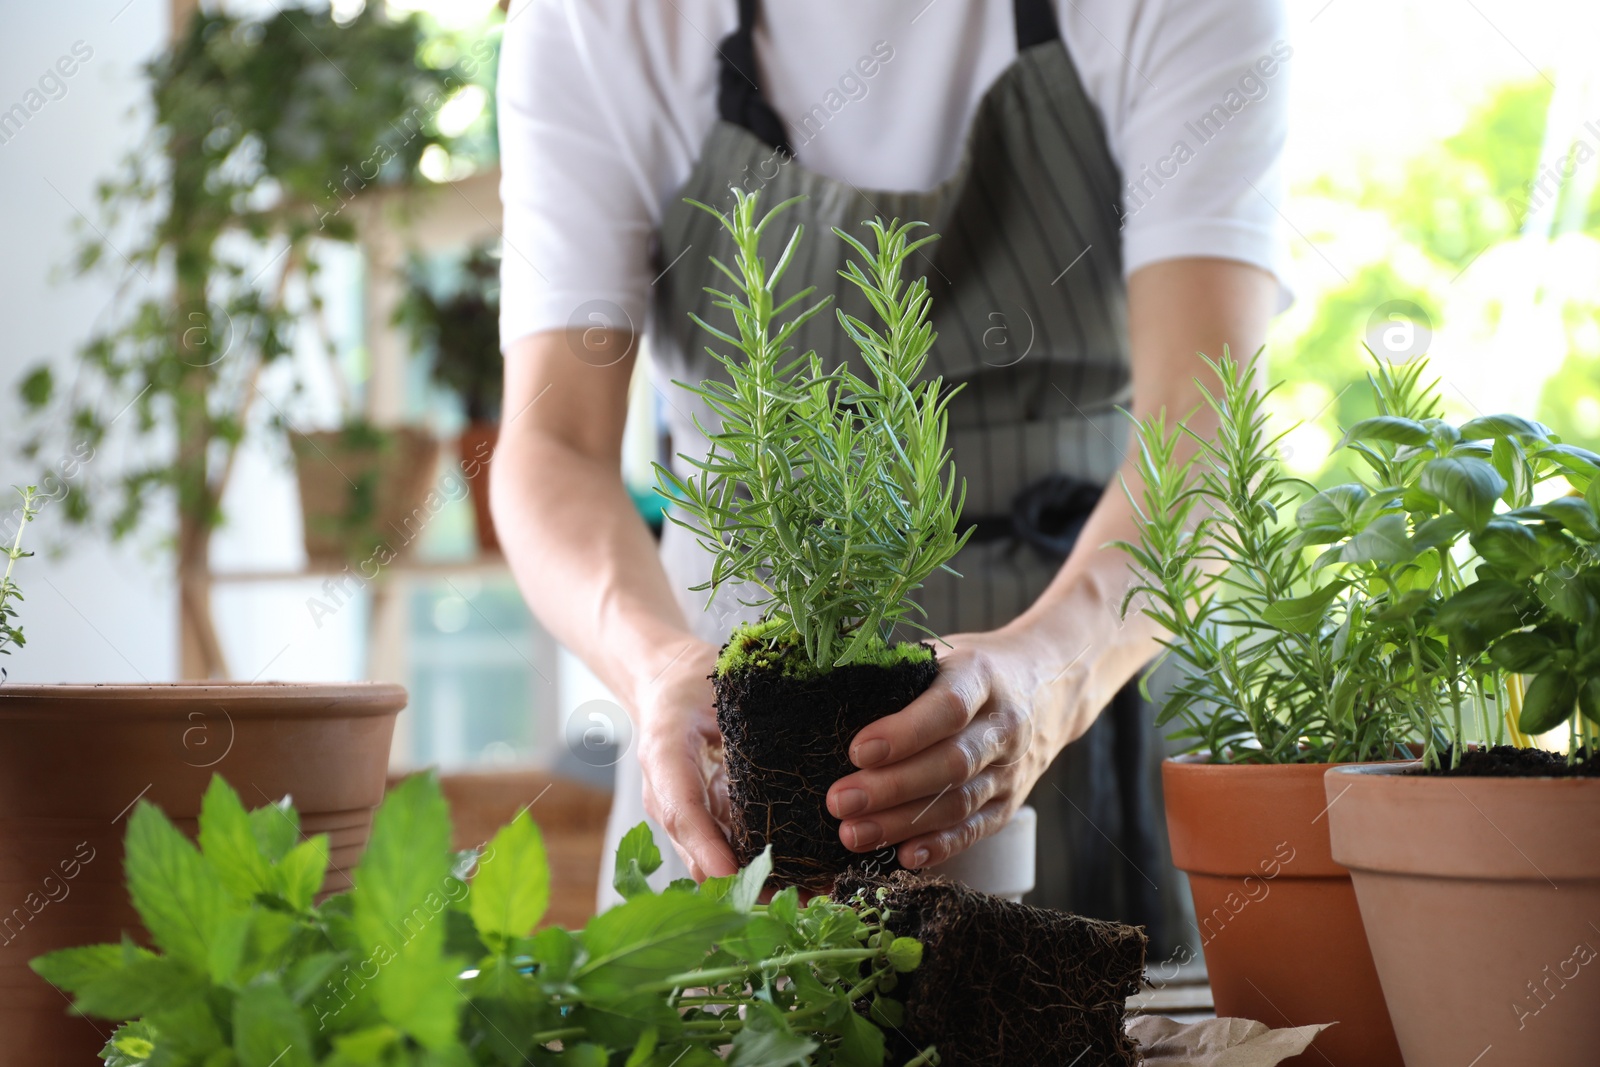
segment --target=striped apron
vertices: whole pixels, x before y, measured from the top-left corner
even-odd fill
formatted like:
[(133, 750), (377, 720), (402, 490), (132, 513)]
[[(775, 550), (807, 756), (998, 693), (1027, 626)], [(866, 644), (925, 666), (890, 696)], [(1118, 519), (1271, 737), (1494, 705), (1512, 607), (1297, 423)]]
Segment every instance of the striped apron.
[[(674, 451), (703, 456), (710, 446), (694, 424), (718, 425), (705, 403), (667, 380), (695, 382), (726, 373), (703, 349), (708, 339), (690, 320), (690, 311), (717, 325), (725, 318), (703, 289), (716, 281), (708, 256), (732, 263), (732, 244), (715, 219), (683, 200), (731, 207), (733, 184), (760, 191), (763, 206), (803, 196), (767, 234), (769, 263), (797, 223), (807, 228), (802, 247), (784, 280), (787, 293), (812, 285), (834, 295), (834, 307), (872, 322), (863, 295), (837, 278), (849, 248), (830, 232), (835, 225), (863, 237), (860, 222), (876, 217), (924, 220), (942, 237), (907, 264), (928, 279), (937, 337), (928, 370), (964, 387), (949, 406), (950, 448), (967, 490), (965, 515), (989, 531), (1042, 484), (1106, 486), (1123, 460), (1128, 428), (1117, 408), (1131, 399), (1119, 208), (1120, 178), (1099, 119), (1060, 36), (1052, 0), (1014, 0), (1019, 56), (983, 96), (953, 177), (922, 193), (868, 190), (808, 170), (795, 161), (783, 124), (762, 97), (753, 44), (756, 0), (739, 0), (740, 27), (722, 43), (718, 121), (712, 129), (691, 175), (665, 214), (656, 249), (664, 274), (655, 286), (649, 337)], [(1132, 721), (1104, 722), (1102, 743), (1088, 737), (1071, 747), (1033, 794), (1040, 815), (1038, 903), (1145, 923), (1157, 920), (1148, 901), (1118, 901), (1117, 847), (1156, 877), (1157, 851), (1136, 839), (1151, 828), (1152, 809), (1125, 811), (1126, 778), (1113, 763), (1116, 736), (1145, 736), (1136, 701)], [(1040, 595), (1058, 571), (1061, 557), (1010, 536), (976, 536), (950, 563), (964, 578), (936, 571), (918, 597), (935, 633), (990, 630), (1011, 621)], [(689, 588), (709, 579), (711, 559), (685, 530), (668, 523), (663, 538), (662, 561), (699, 636), (720, 643), (735, 624), (754, 619), (735, 588), (724, 589), (710, 606)], [(798, 353), (815, 348), (827, 367), (845, 359), (863, 377), (866, 370), (831, 310), (808, 321), (791, 342)], [(625, 759), (619, 767), (616, 833), (640, 818), (638, 765)], [(1132, 779), (1144, 779), (1144, 768), (1129, 766)]]

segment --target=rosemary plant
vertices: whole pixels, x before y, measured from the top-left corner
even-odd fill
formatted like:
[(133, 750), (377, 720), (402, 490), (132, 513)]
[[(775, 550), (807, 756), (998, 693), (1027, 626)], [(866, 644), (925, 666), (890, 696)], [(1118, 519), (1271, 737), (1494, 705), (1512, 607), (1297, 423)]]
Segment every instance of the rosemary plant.
[[(1218, 392), (1199, 384), (1219, 424), (1214, 440), (1158, 413), (1137, 426), (1142, 492), (1134, 498), (1138, 543), (1118, 542), (1134, 561), (1137, 577), (1122, 605), (1125, 613), (1135, 600), (1168, 632), (1164, 645), (1183, 671), (1157, 722), (1182, 721), (1177, 737), (1217, 761), (1326, 762), (1388, 758), (1425, 725), (1404, 703), (1382, 698), (1390, 686), (1384, 661), (1362, 661), (1352, 654), (1352, 643), (1366, 640), (1369, 611), (1367, 588), (1397, 563), (1379, 554), (1352, 550), (1344, 563), (1372, 570), (1360, 584), (1345, 575), (1316, 584), (1317, 571), (1304, 548), (1318, 539), (1333, 540), (1331, 520), (1300, 533), (1283, 519), (1290, 513), (1321, 520), (1327, 511), (1341, 525), (1358, 510), (1357, 489), (1348, 486), (1311, 496), (1311, 487), (1283, 471), (1278, 454), (1281, 435), (1269, 431), (1264, 392), (1254, 387), (1260, 354), (1241, 366), (1225, 353), (1221, 361), (1205, 360), (1222, 383)], [(1399, 383), (1386, 402), (1411, 415), (1422, 401), (1410, 386)]]
[(803, 238), (798, 225), (771, 266), (759, 251), (762, 237), (794, 201), (785, 201), (758, 218), (758, 195), (737, 190), (734, 208), (720, 217), (736, 248), (733, 266), (711, 260), (732, 284), (732, 292), (709, 291), (732, 318), (731, 332), (696, 319), (697, 323), (730, 351), (707, 348), (727, 372), (727, 379), (679, 385), (703, 398), (722, 423), (717, 430), (701, 427), (712, 445), (706, 458), (680, 456), (696, 470), (684, 479), (658, 464), (658, 487), (676, 503), (669, 518), (695, 534), (714, 559), (711, 579), (696, 589), (712, 593), (735, 581), (756, 592), (744, 603), (764, 609), (763, 637), (773, 645), (798, 640), (809, 663), (824, 670), (884, 649), (897, 623), (929, 632), (911, 616), (922, 611), (911, 596), (934, 569), (944, 567), (966, 540), (955, 529), (965, 490), (956, 480), (946, 445), (947, 407), (951, 395), (938, 376), (920, 381), (934, 339), (926, 280), (902, 280), (906, 259), (934, 237), (912, 238), (921, 223), (869, 222), (874, 248), (841, 231), (833, 231), (859, 255), (839, 275), (862, 292), (879, 325), (838, 311), (839, 326), (859, 351), (869, 378), (858, 377), (846, 364), (826, 373), (816, 351), (795, 355), (792, 340), (800, 326), (828, 306), (810, 287), (781, 299), (776, 292)]

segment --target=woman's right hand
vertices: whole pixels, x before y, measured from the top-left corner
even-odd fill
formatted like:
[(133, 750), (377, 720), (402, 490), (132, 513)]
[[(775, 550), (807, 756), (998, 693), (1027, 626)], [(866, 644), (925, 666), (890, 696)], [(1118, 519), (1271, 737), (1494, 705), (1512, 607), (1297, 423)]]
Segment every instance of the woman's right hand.
[(724, 830), (728, 817), (728, 790), (720, 730), (716, 724), (711, 676), (718, 653), (717, 646), (687, 637), (683, 649), (637, 692), (639, 723), (639, 758), (642, 770), (645, 813), (666, 831), (673, 846), (696, 881), (735, 873), (738, 867)]

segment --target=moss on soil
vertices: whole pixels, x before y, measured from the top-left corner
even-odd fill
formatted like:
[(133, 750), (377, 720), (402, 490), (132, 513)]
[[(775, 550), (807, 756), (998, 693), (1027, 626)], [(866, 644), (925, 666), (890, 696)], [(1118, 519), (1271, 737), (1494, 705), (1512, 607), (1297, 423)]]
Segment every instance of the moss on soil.
[[(809, 678), (829, 673), (834, 667), (814, 664), (807, 658), (799, 635), (792, 632), (786, 637), (774, 640), (768, 636), (777, 626), (775, 621), (766, 620), (736, 628), (722, 649), (716, 664), (715, 674), (721, 676), (752, 669), (776, 669), (787, 678)], [(872, 636), (863, 652), (853, 661), (853, 665), (890, 667), (903, 663), (921, 663), (933, 658), (933, 650), (925, 643), (901, 642), (891, 646)]]

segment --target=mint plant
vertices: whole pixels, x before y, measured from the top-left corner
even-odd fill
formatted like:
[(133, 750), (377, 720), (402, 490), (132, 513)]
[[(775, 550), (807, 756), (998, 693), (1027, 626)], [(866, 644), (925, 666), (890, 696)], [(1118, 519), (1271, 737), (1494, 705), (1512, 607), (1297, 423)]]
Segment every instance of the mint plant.
[[(20, 647), (26, 643), (22, 627), (15, 622), (19, 615), (14, 605), (24, 599), (12, 576), (16, 563), (21, 559), (29, 557), (33, 554), (22, 549), (23, 532), (27, 524), (33, 520), (40, 506), (35, 486), (16, 489), (22, 503), (17, 514), (16, 531), (10, 546), (3, 549), (6, 559), (4, 574), (0, 579), (0, 654), (10, 654), (12, 645)], [(5, 676), (0, 670), (0, 679)]]
[[(446, 804), (433, 777), (418, 775), (393, 790), (380, 807), (351, 891), (317, 903), (329, 856), (325, 836), (305, 837), (288, 802), (247, 812), (224, 780), (215, 777), (202, 805), (198, 848), (147, 802), (130, 817), (126, 863), (130, 895), (154, 943), (154, 951), (131, 942), (62, 950), (32, 961), (36, 972), (73, 995), (76, 1011), (122, 1022), (102, 1055), (110, 1067), (236, 1063), (243, 1067), (354, 1067), (358, 1065), (633, 1065), (637, 1067), (884, 1063), (883, 1026), (897, 1022), (900, 1006), (886, 995), (922, 958), (918, 942), (893, 936), (890, 912), (862, 901), (855, 907), (818, 897), (802, 907), (792, 888), (758, 904), (771, 857), (698, 887), (683, 880), (657, 895), (644, 881), (662, 860), (644, 825), (627, 834), (617, 857), (616, 884), (626, 900), (574, 932), (552, 926), (534, 933), (549, 901), (549, 870), (538, 828), (523, 811), (479, 852), (452, 853)], [(931, 1048), (910, 1063), (937, 1063)]]
[(926, 280), (902, 281), (904, 262), (933, 237), (911, 238), (921, 223), (870, 222), (874, 248), (839, 230), (833, 231), (861, 257), (839, 274), (864, 295), (880, 325), (838, 311), (842, 331), (859, 351), (871, 380), (858, 377), (846, 364), (827, 372), (815, 351), (796, 355), (790, 342), (801, 325), (826, 308), (828, 297), (810, 303), (811, 287), (783, 298), (776, 291), (803, 238), (798, 225), (771, 266), (759, 251), (762, 237), (794, 201), (783, 202), (758, 219), (758, 195), (735, 189), (735, 206), (725, 215), (698, 203), (721, 220), (737, 250), (732, 268), (715, 258), (712, 263), (732, 283), (732, 292), (712, 291), (716, 306), (731, 313), (733, 332), (694, 320), (730, 351), (708, 350), (727, 371), (728, 380), (677, 384), (701, 397), (720, 419), (720, 427), (700, 427), (712, 446), (706, 458), (682, 456), (697, 471), (684, 479), (658, 464), (658, 488), (675, 503), (668, 518), (694, 533), (714, 560), (711, 580), (695, 588), (713, 592), (736, 580), (759, 592), (750, 604), (766, 609), (762, 638), (772, 647), (798, 640), (809, 663), (823, 669), (854, 662), (885, 646), (897, 623), (926, 630), (910, 616), (921, 610), (910, 598), (929, 574), (946, 564), (966, 540), (955, 528), (965, 493), (952, 472), (946, 441), (948, 392), (939, 377), (920, 380), (934, 339)]

